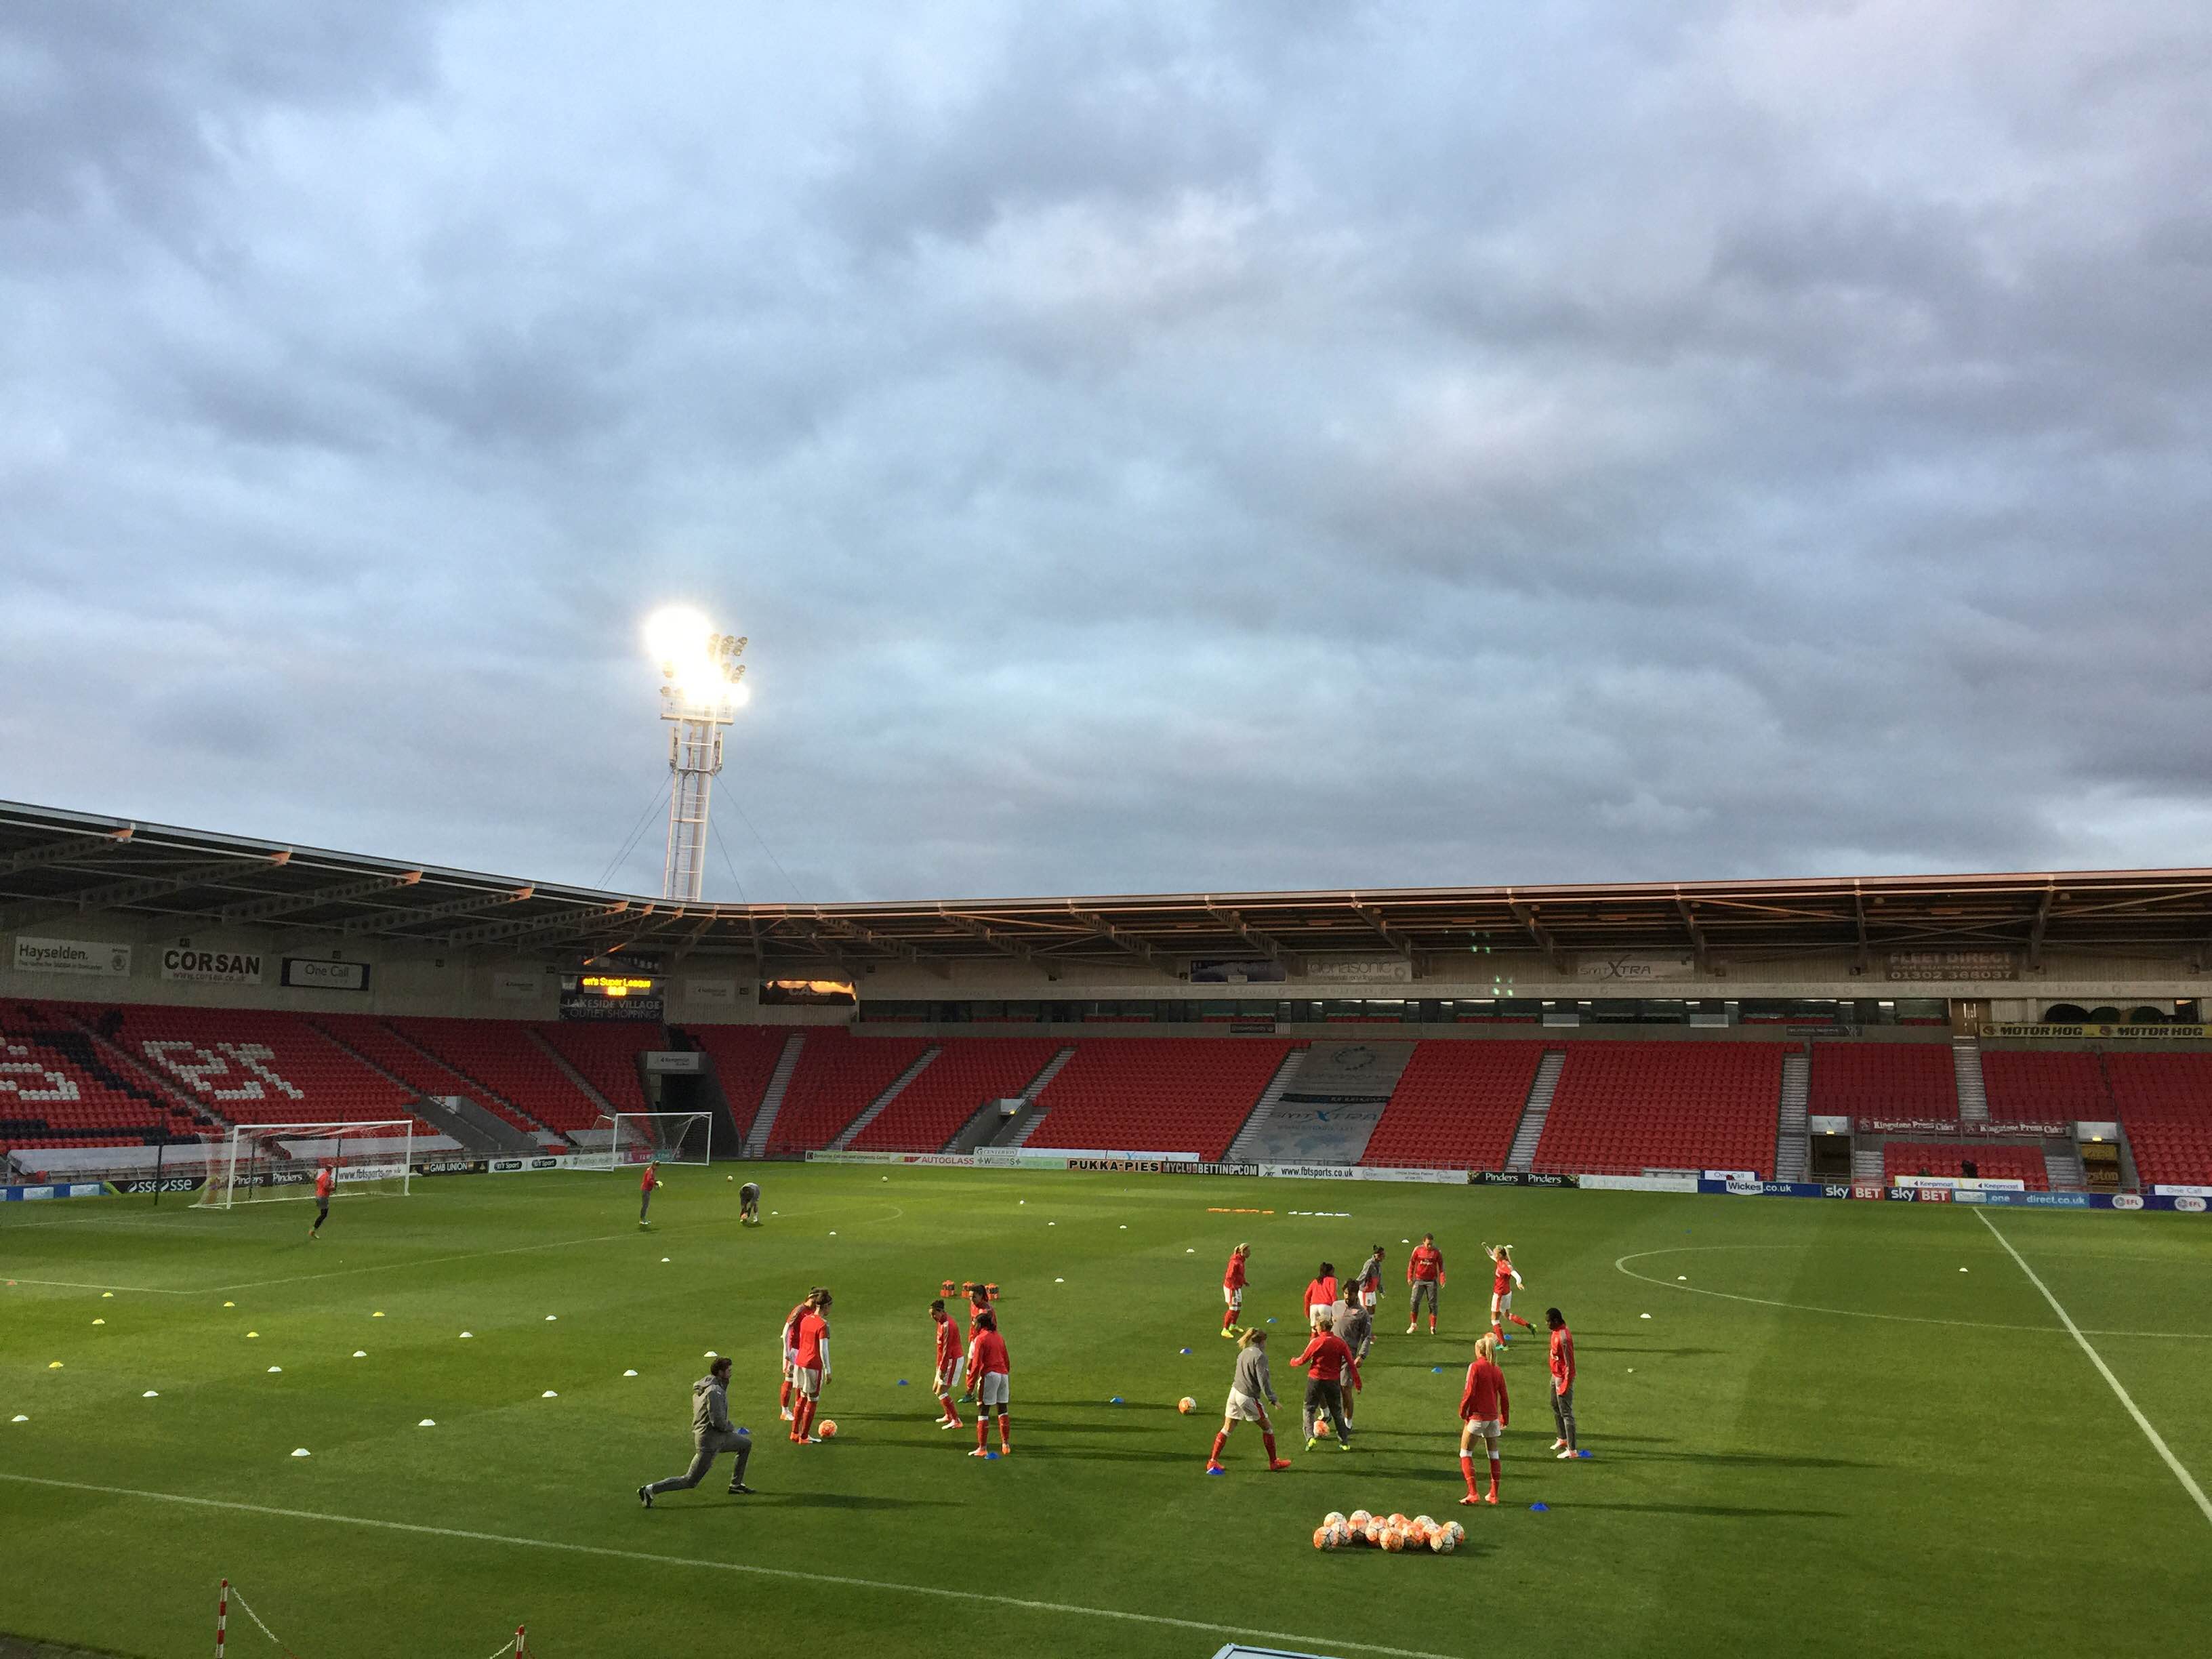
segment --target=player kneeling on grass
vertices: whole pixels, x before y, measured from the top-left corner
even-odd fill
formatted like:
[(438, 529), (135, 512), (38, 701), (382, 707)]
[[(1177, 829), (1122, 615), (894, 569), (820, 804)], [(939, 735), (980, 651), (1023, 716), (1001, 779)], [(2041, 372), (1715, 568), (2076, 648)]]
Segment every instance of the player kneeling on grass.
[(943, 1298), (933, 1299), (929, 1310), (935, 1329), (935, 1360), (933, 1390), (940, 1404), (939, 1428), (957, 1428), (963, 1426), (953, 1401), (954, 1390), (960, 1387), (964, 1364), (962, 1353), (959, 1324), (946, 1313)]
[(1240, 1420), (1258, 1423), (1270, 1471), (1281, 1471), (1291, 1467), (1287, 1461), (1279, 1459), (1271, 1422), (1263, 1405), (1279, 1405), (1271, 1383), (1265, 1345), (1267, 1340), (1262, 1329), (1247, 1328), (1238, 1339), (1240, 1352), (1226, 1402), (1223, 1426), (1215, 1437), (1206, 1470), (1208, 1474), (1226, 1474), (1220, 1461), (1228, 1439)]
[[(1499, 1339), (1486, 1333), (1476, 1340), (1474, 1361), (1469, 1365), (1459, 1413), (1462, 1422), (1459, 1454), (1467, 1493), (1460, 1501), (1462, 1504), (1497, 1504), (1501, 1466), (1500, 1449), (1503, 1430), (1510, 1422), (1510, 1405), (1504, 1376), (1494, 1359)], [(1486, 1498), (1478, 1494), (1473, 1447), (1478, 1439), (1486, 1444), (1489, 1465), (1489, 1486)]]
[(794, 1331), (792, 1382), (794, 1394), (793, 1429), (789, 1437), (794, 1443), (819, 1444), (821, 1440), (810, 1432), (818, 1410), (821, 1389), (831, 1375), (828, 1343), (830, 1333), (824, 1316), (834, 1300), (827, 1291), (818, 1291), (798, 1321)]
[(969, 1456), (987, 1457), (989, 1414), (996, 1412), (1001, 1454), (1011, 1453), (1010, 1410), (1010, 1361), (1003, 1337), (1000, 1334), (994, 1313), (987, 1309), (977, 1313), (975, 1322), (975, 1333), (968, 1357), (968, 1370), (977, 1396), (977, 1445)]
[(1326, 1309), (1318, 1316), (1318, 1327), (1304, 1350), (1289, 1363), (1294, 1367), (1310, 1366), (1302, 1418), (1308, 1451), (1317, 1449), (1316, 1421), (1324, 1410), (1333, 1422), (1341, 1451), (1351, 1449), (1351, 1425), (1345, 1413), (1342, 1382), (1347, 1373), (1355, 1390), (1364, 1389), (1356, 1358), (1342, 1340), (1333, 1333), (1334, 1316)]
[(741, 1224), (759, 1224), (760, 1218), (759, 1209), (762, 1192), (757, 1183), (748, 1182), (740, 1187)]
[(1560, 1310), (1555, 1307), (1547, 1310), (1547, 1321), (1551, 1332), (1549, 1359), (1553, 1404), (1558, 1436), (1551, 1447), (1560, 1461), (1576, 1458), (1577, 1447), (1573, 1394), (1576, 1370), (1572, 1335)]
[(753, 1490), (744, 1483), (752, 1444), (749, 1432), (730, 1424), (726, 1397), (732, 1361), (725, 1357), (714, 1359), (707, 1376), (696, 1382), (693, 1388), (695, 1455), (687, 1472), (636, 1489), (641, 1505), (650, 1510), (657, 1494), (696, 1487), (707, 1475), (716, 1456), (724, 1450), (736, 1453), (736, 1462), (728, 1491), (732, 1494), (746, 1494)]

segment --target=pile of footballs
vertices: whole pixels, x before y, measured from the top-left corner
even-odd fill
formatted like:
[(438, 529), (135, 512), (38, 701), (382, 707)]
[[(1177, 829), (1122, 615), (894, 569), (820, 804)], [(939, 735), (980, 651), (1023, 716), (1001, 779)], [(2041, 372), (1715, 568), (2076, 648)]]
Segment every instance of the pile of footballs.
[(1313, 1533), (1315, 1548), (1329, 1550), (1364, 1545), (1395, 1553), (1425, 1548), (1437, 1554), (1452, 1553), (1465, 1538), (1465, 1528), (1456, 1520), (1441, 1523), (1425, 1515), (1409, 1518), (1400, 1512), (1384, 1516), (1358, 1509), (1348, 1516), (1332, 1510)]

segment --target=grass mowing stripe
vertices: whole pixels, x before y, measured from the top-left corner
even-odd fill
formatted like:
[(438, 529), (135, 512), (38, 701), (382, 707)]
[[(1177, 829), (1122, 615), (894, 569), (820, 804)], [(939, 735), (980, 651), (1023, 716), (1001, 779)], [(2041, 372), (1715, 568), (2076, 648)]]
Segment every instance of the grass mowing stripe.
[(1993, 1235), (2050, 1305), (2069, 1334), (2088, 1358), (2133, 1419), (2209, 1521), (2212, 1522), (2212, 1501), (2138, 1407), (2112, 1370), (2044, 1282), (1984, 1212), (1978, 1208), (1973, 1213)]
[(902, 1583), (732, 1562), (711, 1560), (401, 1522), (333, 1514), (45, 1478), (0, 1472), (0, 1480), (35, 1486), (236, 1512), (558, 1552), (652, 1565), (693, 1568), (852, 1589), (940, 1598), (1041, 1612), (1173, 1627), (1237, 1638), (1254, 1638), (1273, 1642), (1334, 1645), (1402, 1659), (1453, 1659), (1456, 1656), (1360, 1641), (1260, 1630), (1169, 1616), (1067, 1604), (937, 1586)]

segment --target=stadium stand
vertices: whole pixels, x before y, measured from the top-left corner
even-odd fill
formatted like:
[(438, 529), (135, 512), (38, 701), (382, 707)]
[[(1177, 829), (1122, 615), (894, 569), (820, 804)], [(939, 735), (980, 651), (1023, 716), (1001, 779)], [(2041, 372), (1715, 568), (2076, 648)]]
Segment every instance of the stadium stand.
[[(271, 1012), (146, 1006), (109, 1011), (99, 1018), (119, 1048), (142, 1059), (222, 1120), (244, 1124), (410, 1118), (414, 1092), (374, 1070), (297, 1015)], [(420, 1133), (434, 1132), (415, 1118)]]
[(638, 1054), (667, 1047), (665, 1029), (656, 1021), (574, 1021), (540, 1024), (532, 1028), (618, 1112), (642, 1112), (649, 1109), (639, 1068)]
[(767, 1150), (771, 1155), (823, 1149), (932, 1045), (928, 1039), (904, 1037), (855, 1037), (841, 1026), (811, 1029), (775, 1121)]
[(1773, 1174), (1784, 1043), (1744, 1042), (1705, 1044), (1626, 1042), (1571, 1045), (1531, 1167), (1539, 1172), (1638, 1173), (1646, 1170), (1733, 1169)]
[(152, 1145), (191, 1140), (212, 1125), (196, 1119), (112, 1066), (88, 1035), (54, 1006), (36, 1004), (0, 1003), (0, 1154), (14, 1149)]
[(1359, 1161), (1378, 1166), (1502, 1170), (1546, 1045), (1535, 1041), (1503, 1040), (1495, 1042), (1423, 1042), (1417, 1045)]
[(1073, 1056), (1037, 1097), (1039, 1121), (1027, 1144), (1036, 1149), (1190, 1152), (1205, 1160), (1220, 1159), (1294, 1044), (1283, 1039), (1184, 1040), (1099, 1038), (1078, 1042)]
[(1954, 1178), (1964, 1176), (1964, 1162), (1973, 1161), (1979, 1178), (1993, 1180), (2018, 1179), (2030, 1190), (2049, 1190), (2046, 1165), (2040, 1148), (2004, 1144), (1958, 1144), (1890, 1140), (1883, 1144), (1884, 1179), (1921, 1175)]
[(366, 1015), (315, 1015), (310, 1022), (337, 1042), (420, 1094), (434, 1097), (461, 1096), (471, 1100), (527, 1133), (535, 1133), (542, 1127), (485, 1085), (464, 1076), (405, 1042), (380, 1019)]
[(600, 1106), (571, 1081), (547, 1052), (532, 1039), (530, 1025), (522, 1022), (442, 1018), (391, 1019), (391, 1028), (463, 1076), (481, 1084), (551, 1129), (565, 1133), (594, 1127), (603, 1114)]
[(1948, 1045), (1935, 1043), (1844, 1042), (1824, 1041), (1812, 1044), (1808, 1112), (1811, 1114), (1896, 1122), (1955, 1122), (1960, 1115), (1954, 1059)]
[(2103, 1069), (2142, 1182), (2147, 1184), (2212, 1185), (2212, 1053), (2117, 1054), (2102, 1056)]
[(1020, 1094), (1064, 1044), (1050, 1039), (948, 1038), (939, 1041), (942, 1052), (850, 1144), (855, 1150), (934, 1152), (943, 1148), (987, 1102)]
[(684, 1028), (684, 1036), (708, 1054), (740, 1138), (749, 1132), (759, 1109), (784, 1047), (796, 1027), (698, 1025)]
[(2115, 1116), (2115, 1108), (2098, 1054), (2087, 1052), (1983, 1049), (1981, 1061), (1990, 1116), (1994, 1122), (2065, 1123), (2083, 1121), (2107, 1121)]

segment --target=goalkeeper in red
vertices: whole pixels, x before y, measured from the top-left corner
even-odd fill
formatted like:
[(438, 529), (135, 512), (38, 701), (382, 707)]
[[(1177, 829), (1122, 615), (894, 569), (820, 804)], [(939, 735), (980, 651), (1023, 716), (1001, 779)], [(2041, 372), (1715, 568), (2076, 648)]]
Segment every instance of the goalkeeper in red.
[[(1510, 1402), (1504, 1376), (1494, 1360), (1498, 1338), (1486, 1333), (1476, 1340), (1475, 1359), (1469, 1366), (1459, 1411), (1462, 1424), (1460, 1443), (1460, 1462), (1468, 1494), (1459, 1500), (1462, 1504), (1498, 1504), (1502, 1433), (1510, 1422)], [(1489, 1485), (1486, 1497), (1478, 1493), (1473, 1447), (1478, 1440), (1485, 1445), (1489, 1462)]]

